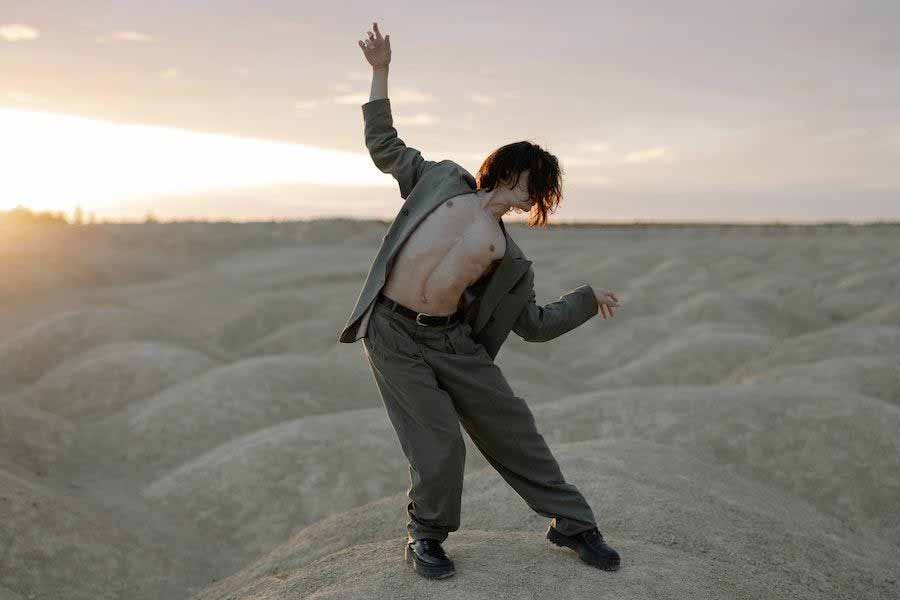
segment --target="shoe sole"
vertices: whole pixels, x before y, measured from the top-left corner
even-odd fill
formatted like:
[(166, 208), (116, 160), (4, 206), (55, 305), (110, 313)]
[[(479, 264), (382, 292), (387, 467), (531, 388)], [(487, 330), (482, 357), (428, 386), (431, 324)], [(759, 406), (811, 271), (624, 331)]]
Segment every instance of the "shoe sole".
[(440, 566), (427, 563), (418, 558), (415, 552), (410, 548), (408, 544), (405, 544), (404, 551), (404, 558), (407, 563), (412, 565), (414, 571), (424, 577), (432, 579), (440, 579), (447, 578), (455, 574), (455, 568), (452, 563), (448, 566)]
[(549, 541), (557, 546), (570, 548), (575, 551), (583, 562), (601, 569), (609, 571), (617, 571), (620, 567), (622, 561), (608, 561), (595, 557), (592, 553), (583, 552), (583, 545), (574, 540), (568, 536), (560, 533), (550, 526), (546, 536)]

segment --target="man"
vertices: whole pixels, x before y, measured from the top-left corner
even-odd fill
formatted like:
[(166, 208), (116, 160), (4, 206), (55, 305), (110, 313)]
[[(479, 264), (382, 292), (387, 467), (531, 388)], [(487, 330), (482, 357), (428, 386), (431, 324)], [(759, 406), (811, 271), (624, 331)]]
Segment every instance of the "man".
[(611, 318), (619, 299), (607, 289), (597, 294), (590, 285), (582, 285), (547, 306), (536, 305), (531, 264), (509, 236), (500, 217), (511, 209), (531, 210), (531, 225), (545, 222), (547, 213), (559, 202), (560, 173), (557, 158), (530, 142), (511, 144), (492, 153), (479, 170), (479, 187), (470, 173), (452, 161), (430, 162), (396, 136), (387, 91), (390, 42), (374, 22), (367, 41), (358, 42), (373, 70), (370, 101), (363, 105), (366, 145), (376, 166), (397, 179), (405, 203), (383, 240), (352, 313), (338, 340), (348, 343), (361, 339), (384, 405), (409, 463), (410, 481), (405, 559), (424, 577), (441, 578), (455, 574), (455, 566), (440, 544), (459, 527), (465, 452), (460, 423), (489, 462), (536, 513), (552, 518), (546, 536), (553, 543), (574, 549), (585, 562), (610, 571), (619, 568), (620, 556), (603, 540), (590, 507), (576, 486), (566, 482), (525, 401), (513, 392), (493, 358), (511, 330), (527, 341), (547, 341), (570, 331), (605, 308)]

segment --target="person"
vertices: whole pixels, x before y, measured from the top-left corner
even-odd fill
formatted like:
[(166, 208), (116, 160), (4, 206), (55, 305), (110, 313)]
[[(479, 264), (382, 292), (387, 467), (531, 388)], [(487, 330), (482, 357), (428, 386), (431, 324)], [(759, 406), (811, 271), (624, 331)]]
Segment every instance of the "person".
[(582, 285), (547, 306), (535, 303), (532, 265), (507, 232), (501, 217), (511, 210), (530, 211), (532, 226), (541, 225), (559, 202), (560, 170), (556, 157), (527, 140), (502, 147), (488, 157), (480, 169), (478, 182), (454, 161), (428, 161), (396, 136), (387, 91), (388, 66), (391, 58), (390, 35), (383, 37), (375, 21), (367, 39), (358, 43), (373, 70), (370, 100), (362, 106), (367, 148), (377, 168), (395, 177), (405, 202), (385, 237), (339, 341), (348, 343), (361, 339), (384, 406), (409, 463), (408, 518), (404, 558), (418, 574), (432, 579), (453, 576), (456, 566), (441, 545), (459, 526), (466, 448), (460, 430), (460, 423), (487, 460), (536, 513), (552, 518), (545, 536), (553, 543), (576, 551), (583, 562), (608, 570), (619, 569), (621, 557), (602, 537), (591, 508), (576, 486), (566, 481), (524, 399), (514, 393), (493, 358), (511, 330), (527, 341), (549, 341), (571, 330), (604, 310), (603, 319), (611, 318), (620, 301), (613, 292)]

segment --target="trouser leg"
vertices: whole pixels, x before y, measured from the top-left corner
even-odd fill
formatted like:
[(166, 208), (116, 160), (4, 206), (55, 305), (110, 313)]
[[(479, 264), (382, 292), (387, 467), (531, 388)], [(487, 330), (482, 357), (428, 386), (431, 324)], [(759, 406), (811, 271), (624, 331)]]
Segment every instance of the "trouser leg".
[(449, 352), (441, 353), (428, 352), (426, 356), (433, 368), (438, 380), (453, 399), (460, 421), (478, 449), (505, 480), (535, 512), (552, 519), (551, 525), (563, 534), (570, 535), (593, 528), (596, 522), (592, 509), (576, 486), (567, 482), (544, 438), (537, 429), (533, 415), (524, 399), (514, 393), (498, 366), (493, 362), (484, 348), (470, 337), (471, 327), (465, 323), (447, 329)]
[(415, 340), (404, 327), (391, 322), (392, 317), (384, 314), (382, 307), (376, 307), (369, 323), (369, 337), (363, 339), (367, 357), (384, 405), (409, 464), (410, 486), (407, 492), (409, 498), (407, 532), (410, 539), (429, 537), (443, 541), (460, 526), (462, 492), (466, 450), (457, 415), (451, 397), (439, 385), (431, 368), (423, 359)]

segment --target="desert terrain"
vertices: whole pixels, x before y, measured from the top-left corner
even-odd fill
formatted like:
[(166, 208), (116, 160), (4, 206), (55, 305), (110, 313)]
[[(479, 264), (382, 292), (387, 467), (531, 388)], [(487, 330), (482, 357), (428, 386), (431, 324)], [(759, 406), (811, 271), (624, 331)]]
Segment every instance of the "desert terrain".
[(384, 409), (361, 345), (337, 342), (388, 223), (326, 218), (301, 222), (112, 224), (6, 227), (0, 239), (0, 600), (359, 598), (685, 598), (898, 599), (900, 587), (900, 225), (597, 225), (533, 229), (510, 223), (507, 229), (533, 263), (538, 302), (547, 304), (583, 282), (616, 291), (622, 305), (611, 319), (596, 318), (548, 343), (528, 343), (511, 333), (495, 361), (528, 405), (567, 477), (588, 498), (606, 540), (622, 554), (623, 567), (614, 573), (595, 570), (543, 538), (548, 523), (511, 490), (468, 439), (462, 526), (443, 544), (459, 572), (447, 581), (424, 580), (403, 563), (408, 482), (407, 463)]

